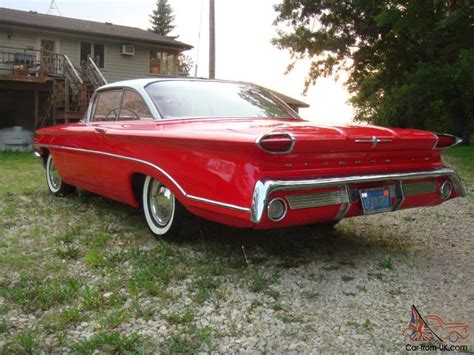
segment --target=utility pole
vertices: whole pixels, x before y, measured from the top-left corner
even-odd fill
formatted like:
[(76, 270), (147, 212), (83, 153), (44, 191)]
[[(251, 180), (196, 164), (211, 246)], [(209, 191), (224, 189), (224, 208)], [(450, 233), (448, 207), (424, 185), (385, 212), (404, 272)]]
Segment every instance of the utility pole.
[(210, 30), (209, 39), (209, 78), (211, 79), (215, 79), (215, 1), (213, 0), (208, 0), (210, 1), (209, 6), (209, 32)]

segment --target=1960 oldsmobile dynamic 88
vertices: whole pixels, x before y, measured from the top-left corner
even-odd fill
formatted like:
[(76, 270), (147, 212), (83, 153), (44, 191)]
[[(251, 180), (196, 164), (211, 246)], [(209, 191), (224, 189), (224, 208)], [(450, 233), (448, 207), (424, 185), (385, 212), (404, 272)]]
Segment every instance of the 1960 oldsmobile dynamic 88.
[(371, 126), (323, 126), (303, 120), (280, 100), (263, 88), (248, 83), (194, 79), (142, 79), (109, 84), (96, 90), (83, 122), (49, 127), (38, 130), (34, 142), (37, 153), (44, 161), (49, 191), (55, 195), (64, 195), (78, 187), (138, 207), (142, 206), (147, 224), (153, 234), (172, 236), (177, 234), (190, 213), (234, 227), (264, 229), (337, 221), (343, 218), (422, 206), (433, 206), (464, 194), (464, 188), (455, 172), (440, 161), (443, 150), (460, 142), (455, 136), (410, 129), (393, 129)]

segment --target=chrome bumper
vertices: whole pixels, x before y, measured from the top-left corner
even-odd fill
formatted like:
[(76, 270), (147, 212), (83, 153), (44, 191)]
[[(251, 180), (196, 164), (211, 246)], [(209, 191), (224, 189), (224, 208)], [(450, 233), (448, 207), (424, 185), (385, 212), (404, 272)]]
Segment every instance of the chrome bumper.
[(276, 180), (258, 181), (254, 190), (251, 209), (251, 221), (258, 224), (261, 220), (269, 197), (273, 192), (280, 191), (287, 191), (306, 190), (331, 187), (337, 187), (341, 188), (341, 209), (336, 218), (343, 218), (350, 206), (351, 201), (350, 194), (350, 185), (377, 182), (395, 182), (397, 200), (393, 209), (399, 208), (404, 199), (403, 187), (401, 182), (408, 180), (416, 180), (430, 178), (447, 177), (453, 185), (458, 196), (465, 197), (465, 190), (459, 178), (453, 169), (445, 167), (439, 169), (424, 171), (385, 174), (363, 175), (303, 180)]

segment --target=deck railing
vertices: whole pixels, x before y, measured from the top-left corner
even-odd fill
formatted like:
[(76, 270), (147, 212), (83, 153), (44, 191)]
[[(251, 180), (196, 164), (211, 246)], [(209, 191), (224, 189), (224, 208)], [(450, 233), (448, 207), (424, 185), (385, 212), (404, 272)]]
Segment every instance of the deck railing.
[(40, 68), (39, 51), (33, 49), (29, 49), (10, 47), (0, 47), (0, 75), (15, 75), (36, 76), (40, 76), (41, 69)]
[(94, 88), (107, 84), (107, 82), (103, 75), (97, 66), (92, 57), (88, 56), (87, 61), (84, 63), (82, 68), (83, 78), (85, 78), (92, 84)]
[(64, 58), (65, 57), (61, 54), (41, 49), (40, 52), (40, 59), (41, 57), (40, 64), (41, 68), (44, 74), (51, 76), (59, 76), (63, 75)]
[(25, 76), (25, 81), (31, 81), (29, 77), (39, 77), (40, 82), (51, 81), (52, 85), (50, 92), (42, 107), (37, 124), (37, 128), (51, 124), (55, 124), (76, 119), (86, 111), (89, 99), (94, 89), (108, 83), (90, 56), (81, 70), (74, 66), (69, 58), (65, 55), (41, 49), (41, 50), (0, 46), (0, 76), (7, 76), (7, 80), (24, 80), (20, 77)]
[(42, 49), (40, 50), (28, 48), (21, 48), (0, 46), (0, 75), (30, 76), (37, 77), (62, 75), (63, 62), (64, 60), (62, 55), (54, 52), (47, 51)]

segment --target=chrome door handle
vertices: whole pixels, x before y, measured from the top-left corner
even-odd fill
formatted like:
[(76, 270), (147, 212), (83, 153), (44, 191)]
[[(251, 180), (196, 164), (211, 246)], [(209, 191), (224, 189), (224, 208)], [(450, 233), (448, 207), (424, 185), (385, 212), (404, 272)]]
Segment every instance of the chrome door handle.
[(106, 130), (102, 128), (95, 128), (95, 131), (98, 133), (105, 133)]

